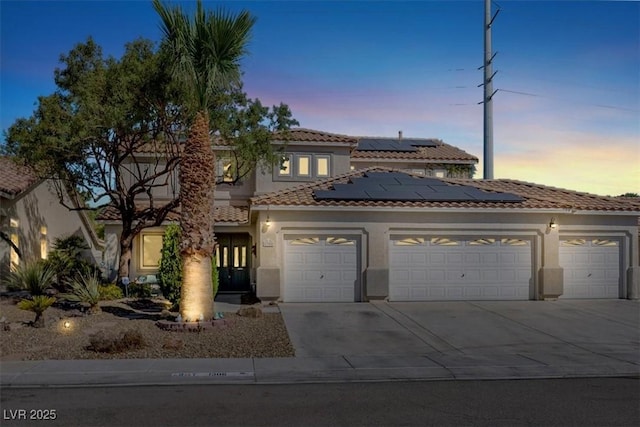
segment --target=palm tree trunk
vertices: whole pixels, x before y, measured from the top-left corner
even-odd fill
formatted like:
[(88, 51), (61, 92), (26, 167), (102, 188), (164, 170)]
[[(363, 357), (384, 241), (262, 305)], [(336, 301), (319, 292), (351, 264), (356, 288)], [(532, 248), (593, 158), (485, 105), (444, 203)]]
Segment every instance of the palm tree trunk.
[(181, 289), (180, 313), (184, 321), (211, 320), (214, 314), (211, 274), (211, 258), (214, 247), (213, 224), (213, 207), (215, 176), (215, 157), (210, 143), (209, 132), (209, 120), (207, 111), (201, 111), (197, 113), (182, 155), (180, 165), (181, 238), (180, 248), (183, 266), (183, 281)]

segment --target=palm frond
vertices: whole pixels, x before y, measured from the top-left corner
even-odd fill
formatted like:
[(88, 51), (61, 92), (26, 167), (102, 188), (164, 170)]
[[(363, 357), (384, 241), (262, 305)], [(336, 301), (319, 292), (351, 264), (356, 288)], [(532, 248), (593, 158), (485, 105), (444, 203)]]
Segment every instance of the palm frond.
[(175, 77), (184, 82), (201, 109), (206, 109), (215, 93), (240, 84), (241, 75), (240, 68), (240, 61), (248, 53), (247, 46), (255, 19), (249, 12), (243, 11), (236, 15), (220, 8), (213, 12), (205, 10), (200, 0), (198, 1), (193, 20), (178, 6), (171, 7), (163, 5), (160, 0), (154, 0), (153, 4), (161, 19), (161, 27), (168, 45), (175, 59), (173, 72)]

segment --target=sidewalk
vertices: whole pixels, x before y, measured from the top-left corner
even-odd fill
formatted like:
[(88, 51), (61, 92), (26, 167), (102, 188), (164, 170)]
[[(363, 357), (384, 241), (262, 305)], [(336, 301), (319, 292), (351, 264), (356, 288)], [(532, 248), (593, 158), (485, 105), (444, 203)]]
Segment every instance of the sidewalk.
[[(2, 387), (63, 386), (181, 385), (190, 384), (257, 384), (421, 380), (517, 379), (632, 376), (640, 378), (640, 360), (635, 313), (639, 304), (620, 300), (613, 302), (548, 304), (544, 303), (471, 303), (431, 304), (423, 308), (418, 304), (361, 303), (356, 305), (283, 305), (267, 309), (281, 310), (298, 357), (286, 358), (203, 359), (56, 360), (20, 362), (1, 362), (0, 367), (0, 383)], [(220, 302), (215, 305), (221, 311), (236, 311), (239, 305)], [(313, 319), (321, 309), (328, 320), (319, 324)], [(450, 319), (439, 324), (433, 319), (444, 319), (441, 311), (449, 314)], [(590, 334), (577, 335), (576, 328), (588, 329)], [(344, 342), (342, 346), (330, 346), (331, 342)], [(559, 322), (564, 329), (553, 330)], [(561, 322), (552, 320), (562, 314)], [(554, 325), (540, 322), (541, 317)], [(453, 337), (449, 332), (455, 328), (457, 332)], [(588, 319), (592, 324), (585, 326)]]

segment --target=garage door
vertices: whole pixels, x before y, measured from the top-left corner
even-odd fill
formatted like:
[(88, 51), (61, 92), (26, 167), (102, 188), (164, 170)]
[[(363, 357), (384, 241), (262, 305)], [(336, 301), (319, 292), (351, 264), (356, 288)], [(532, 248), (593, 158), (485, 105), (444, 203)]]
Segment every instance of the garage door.
[(564, 292), (561, 298), (619, 298), (620, 280), (620, 245), (618, 241), (605, 239), (562, 239), (560, 243), (560, 264), (564, 271)]
[(284, 302), (353, 302), (357, 300), (357, 250), (356, 240), (344, 237), (326, 236), (295, 238), (285, 239), (285, 253)]
[(435, 237), (431, 238), (414, 238), (392, 239), (390, 246), (390, 299), (397, 301), (457, 300), (529, 300), (531, 274), (532, 246), (529, 240), (490, 237), (471, 239), (460, 239), (448, 237)]

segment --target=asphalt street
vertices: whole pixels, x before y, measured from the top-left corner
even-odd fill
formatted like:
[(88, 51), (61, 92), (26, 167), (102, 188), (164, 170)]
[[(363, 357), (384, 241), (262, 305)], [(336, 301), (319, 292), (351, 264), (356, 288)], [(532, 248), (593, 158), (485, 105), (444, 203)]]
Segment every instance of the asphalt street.
[[(35, 426), (369, 426), (635, 426), (640, 425), (640, 380), (636, 378), (605, 378), (518, 380), (342, 383), (262, 385), (218, 385), (64, 388), (22, 388), (2, 389), (2, 427)], [(52, 417), (52, 410), (56, 419), (43, 420), (35, 418)]]

